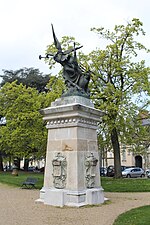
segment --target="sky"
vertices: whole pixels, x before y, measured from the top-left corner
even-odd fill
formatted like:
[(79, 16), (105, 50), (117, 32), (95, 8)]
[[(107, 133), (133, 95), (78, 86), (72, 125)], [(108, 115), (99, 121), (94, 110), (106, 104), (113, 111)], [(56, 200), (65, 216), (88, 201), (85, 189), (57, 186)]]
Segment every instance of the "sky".
[[(2, 70), (17, 70), (24, 67), (31, 68), (29, 67), (38, 68), (43, 74), (47, 74), (51, 72), (43, 60), (39, 60), (39, 54), (44, 55), (47, 46), (53, 42), (51, 27), (51, 22), (54, 26), (55, 32), (59, 40), (63, 36), (72, 36), (83, 46), (82, 50), (84, 53), (88, 53), (96, 48), (101, 46), (101, 41), (95, 33), (89, 30), (93, 27), (104, 27), (112, 30), (116, 24), (126, 24), (134, 18), (139, 18), (142, 23), (143, 21), (143, 27), (147, 35), (141, 38), (141, 42), (149, 48), (150, 48), (150, 26), (149, 22), (150, 18), (150, 0), (99, 0), (25, 0), (0, 0), (0, 74), (4, 74)], [(150, 56), (147, 56), (146, 60), (150, 63)]]

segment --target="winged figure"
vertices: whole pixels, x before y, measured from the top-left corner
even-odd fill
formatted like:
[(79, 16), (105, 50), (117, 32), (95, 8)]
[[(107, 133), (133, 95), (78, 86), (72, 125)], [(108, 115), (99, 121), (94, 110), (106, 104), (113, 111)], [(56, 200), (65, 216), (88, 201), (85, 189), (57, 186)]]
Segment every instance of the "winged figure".
[[(68, 90), (67, 93), (62, 94), (65, 96), (70, 95), (81, 95), (87, 97), (89, 97), (90, 93), (88, 88), (88, 84), (90, 80), (90, 76), (91, 72), (88, 70), (87, 72), (80, 64), (79, 66), (76, 53), (76, 49), (77, 50), (83, 47), (83, 46), (76, 47), (75, 44), (75, 42), (73, 48), (63, 51), (61, 45), (56, 36), (54, 29), (53, 24), (51, 24), (52, 28), (52, 32), (55, 46), (57, 50), (57, 52), (55, 55), (51, 54), (48, 54), (47, 57), (52, 56), (53, 56), (53, 58), (56, 62), (61, 64), (63, 68), (63, 77)], [(40, 55), (40, 59), (42, 58)]]

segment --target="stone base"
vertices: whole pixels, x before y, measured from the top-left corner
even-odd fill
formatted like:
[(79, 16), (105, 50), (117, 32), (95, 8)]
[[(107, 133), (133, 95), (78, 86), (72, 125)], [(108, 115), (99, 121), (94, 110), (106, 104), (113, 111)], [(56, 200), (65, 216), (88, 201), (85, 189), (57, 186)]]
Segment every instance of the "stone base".
[(97, 140), (97, 125), (104, 113), (94, 108), (93, 104), (89, 99), (82, 96), (70, 96), (68, 97), (62, 97), (51, 104), (51, 106), (40, 111), (43, 116), (43, 120), (48, 122), (46, 126), (48, 130), (46, 162), (43, 187), (40, 192), (40, 198), (36, 201), (49, 205), (62, 207), (64, 206), (79, 207), (85, 205), (91, 205), (100, 204), (104, 202), (103, 190), (101, 186), (99, 170), (99, 158)]
[(80, 207), (86, 205), (85, 203), (86, 201), (86, 191), (68, 191), (67, 194), (67, 202), (64, 204), (71, 207)]
[(50, 205), (63, 207), (65, 202), (66, 202), (66, 191), (65, 191), (61, 189), (48, 189), (45, 194), (44, 204)]
[(66, 205), (66, 206), (73, 207), (80, 207), (86, 205), (95, 205), (104, 203), (104, 197), (103, 190), (104, 189), (100, 188), (87, 189), (83, 191), (72, 191), (64, 189), (57, 189), (54, 188), (50, 189), (45, 189), (44, 192), (41, 188), (40, 195), (40, 199), (36, 200), (37, 203), (43, 203), (47, 205), (56, 206), (62, 207)]
[(103, 189), (101, 188), (94, 188), (92, 189), (87, 189), (86, 194), (86, 204), (88, 205), (92, 205), (99, 204), (104, 202), (104, 198)]
[(35, 201), (37, 203), (44, 203), (45, 195), (45, 191), (46, 193), (44, 186), (40, 191), (40, 198)]
[(51, 107), (54, 107), (63, 105), (67, 105), (71, 104), (71, 105), (75, 103), (76, 103), (90, 107), (94, 108), (94, 104), (93, 103), (90, 99), (80, 96), (71, 96), (67, 97), (62, 97), (58, 99), (57, 99), (53, 102), (51, 103)]

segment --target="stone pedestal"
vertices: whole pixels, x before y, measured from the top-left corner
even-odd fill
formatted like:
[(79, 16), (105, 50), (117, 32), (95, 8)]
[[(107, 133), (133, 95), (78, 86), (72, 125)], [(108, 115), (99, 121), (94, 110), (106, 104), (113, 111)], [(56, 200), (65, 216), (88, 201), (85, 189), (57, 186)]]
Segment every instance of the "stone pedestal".
[(47, 146), (46, 163), (44, 179), (44, 185), (40, 192), (40, 197), (37, 201), (47, 204), (61, 207), (65, 205), (78, 207), (89, 204), (99, 204), (104, 202), (103, 190), (100, 182), (99, 157), (97, 143), (97, 122), (100, 121), (102, 114), (99, 110), (94, 109), (93, 103), (90, 100), (83, 97), (75, 96), (71, 97), (66, 97), (59, 99), (52, 103), (51, 107), (41, 110), (43, 115), (43, 119), (47, 121), (48, 137)]

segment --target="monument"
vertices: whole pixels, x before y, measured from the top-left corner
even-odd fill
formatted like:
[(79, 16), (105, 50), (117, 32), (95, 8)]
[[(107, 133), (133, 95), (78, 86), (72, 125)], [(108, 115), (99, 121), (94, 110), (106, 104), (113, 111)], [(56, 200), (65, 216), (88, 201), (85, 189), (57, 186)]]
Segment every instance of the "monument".
[[(52, 30), (54, 41), (57, 51), (56, 55), (50, 54), (46, 55), (46, 57), (53, 57), (54, 60), (62, 65), (63, 69), (63, 76), (67, 89), (65, 93), (63, 93), (61, 97), (54, 102), (52, 102), (50, 107), (41, 110), (42, 117), (47, 123), (48, 134), (47, 145), (46, 162), (43, 187), (40, 191), (40, 197), (36, 202), (42, 202), (45, 204), (62, 207), (66, 205), (74, 207), (79, 207), (85, 205), (102, 204), (104, 200), (103, 188), (101, 187), (99, 165), (99, 158), (97, 142), (97, 125), (104, 113), (94, 108), (94, 104), (90, 101), (90, 93), (88, 87), (91, 72), (86, 70), (77, 62), (76, 50), (83, 46), (77, 47), (74, 44), (73, 48), (63, 52), (61, 46), (56, 36), (52, 24)], [(39, 56), (40, 60), (43, 57)]]

